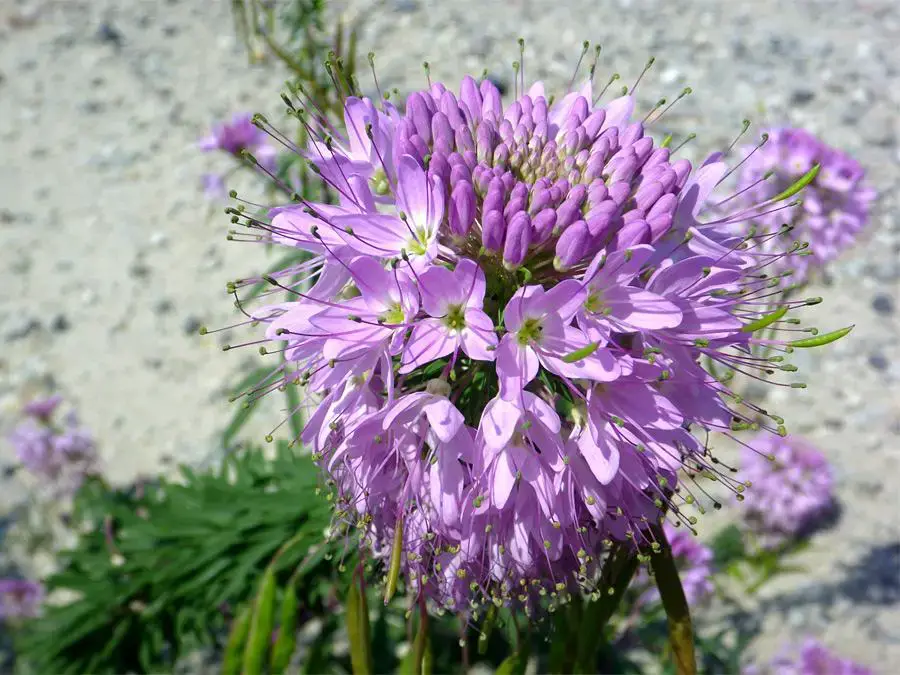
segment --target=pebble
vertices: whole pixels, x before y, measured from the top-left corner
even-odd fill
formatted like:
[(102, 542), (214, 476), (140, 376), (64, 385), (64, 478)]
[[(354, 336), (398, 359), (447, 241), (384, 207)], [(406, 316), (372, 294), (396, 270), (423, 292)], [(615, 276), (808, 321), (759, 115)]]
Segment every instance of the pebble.
[(19, 314), (9, 318), (3, 332), (6, 341), (11, 342), (22, 339), (41, 328), (41, 323), (35, 318)]
[(62, 333), (68, 331), (71, 327), (71, 323), (65, 314), (57, 314), (53, 319), (50, 326), (51, 330), (56, 333)]
[(884, 315), (892, 315), (895, 311), (895, 306), (893, 298), (887, 294), (879, 293), (873, 299), (871, 304), (873, 309), (879, 314)]
[(202, 320), (192, 314), (191, 316), (187, 316), (183, 323), (183, 330), (186, 335), (194, 335), (198, 333), (203, 324)]

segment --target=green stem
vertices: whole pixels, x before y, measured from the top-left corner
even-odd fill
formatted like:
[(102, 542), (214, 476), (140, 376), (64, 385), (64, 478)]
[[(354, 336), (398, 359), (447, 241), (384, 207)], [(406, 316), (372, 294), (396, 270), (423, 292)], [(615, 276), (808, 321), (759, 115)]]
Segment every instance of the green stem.
[(428, 620), (424, 597), (424, 593), (420, 590), (419, 599), (419, 625), (414, 644), (413, 667), (413, 671), (414, 675), (422, 675), (427, 643)]
[(655, 579), (667, 617), (670, 643), (678, 675), (696, 675), (697, 671), (693, 631), (689, 608), (671, 550), (662, 528), (658, 526), (653, 528), (654, 537), (662, 546), (660, 551), (652, 554), (651, 559)]
[(607, 584), (602, 591), (603, 595), (599, 600), (586, 604), (580, 626), (576, 664), (576, 672), (593, 672), (596, 668), (596, 653), (603, 641), (606, 626), (618, 607), (638, 567), (637, 555), (627, 545), (621, 545), (613, 552), (609, 562), (608, 573), (604, 575)]

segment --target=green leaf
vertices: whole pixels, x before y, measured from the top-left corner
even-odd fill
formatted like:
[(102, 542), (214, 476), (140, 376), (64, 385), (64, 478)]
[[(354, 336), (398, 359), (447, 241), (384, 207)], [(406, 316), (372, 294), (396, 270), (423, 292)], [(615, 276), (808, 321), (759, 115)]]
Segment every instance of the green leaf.
[(771, 199), (770, 202), (776, 202), (784, 200), (794, 196), (814, 180), (820, 169), (820, 166), (817, 162), (810, 170), (782, 192)]
[(855, 326), (853, 325), (847, 327), (821, 335), (805, 339), (796, 340), (788, 343), (789, 346), (797, 348), (810, 348), (822, 346), (838, 340), (850, 333)]
[(246, 605), (240, 611), (233, 622), (232, 628), (226, 646), (223, 659), (222, 675), (240, 675), (244, 648), (250, 628), (250, 623), (252, 612), (252, 605)]
[(744, 332), (753, 333), (767, 327), (780, 319), (787, 314), (789, 307), (785, 306), (763, 316), (756, 320), (746, 324), (740, 329)]
[(361, 588), (363, 582), (361, 573), (359, 569), (354, 575), (348, 591), (346, 606), (346, 613), (347, 629), (350, 645), (350, 650), (353, 675), (370, 675), (372, 671), (372, 661), (369, 624), (367, 603), (365, 595)]
[(387, 605), (393, 597), (396, 592), (399, 577), (401, 560), (401, 556), (403, 545), (403, 524), (402, 519), (398, 519), (395, 529), (393, 545), (384, 597), (384, 604)]
[(565, 363), (574, 363), (587, 357), (594, 353), (599, 348), (599, 342), (594, 342), (577, 350), (563, 356), (562, 359)]
[(661, 551), (651, 554), (651, 562), (654, 572), (654, 576), (666, 614), (669, 630), (669, 641), (678, 675), (696, 675), (697, 671), (693, 629), (689, 608), (671, 550), (662, 528), (655, 525), (652, 529), (657, 541), (662, 545)]
[(274, 573), (270, 567), (263, 576), (255, 602), (248, 636), (244, 654), (242, 675), (261, 675), (271, 641), (274, 623), (276, 581)]
[(597, 651), (602, 644), (606, 626), (618, 607), (638, 567), (638, 559), (629, 546), (619, 545), (613, 552), (605, 574), (601, 588), (602, 596), (598, 600), (588, 603), (580, 620), (576, 656), (576, 671), (593, 672), (596, 668)]
[(495, 675), (524, 675), (527, 668), (529, 655), (528, 652), (528, 644), (525, 643), (521, 651), (517, 651), (508, 657), (499, 665), (495, 671)]
[(281, 608), (281, 618), (278, 636), (272, 650), (271, 664), (270, 671), (274, 674), (282, 674), (290, 664), (291, 659), (296, 647), (296, 635), (298, 600), (296, 591), (291, 583), (285, 590)]
[(743, 532), (735, 525), (729, 525), (718, 532), (710, 543), (710, 547), (713, 553), (714, 563), (715, 567), (722, 569), (734, 562), (745, 559), (747, 555)]

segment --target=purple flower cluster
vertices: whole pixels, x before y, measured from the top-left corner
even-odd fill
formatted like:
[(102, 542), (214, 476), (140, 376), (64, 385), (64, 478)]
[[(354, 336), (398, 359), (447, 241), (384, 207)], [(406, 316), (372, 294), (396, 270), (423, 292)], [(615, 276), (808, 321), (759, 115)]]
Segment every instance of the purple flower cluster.
[[(668, 522), (663, 527), (676, 564), (686, 598), (691, 607), (700, 604), (710, 597), (714, 590), (712, 579), (713, 551), (699, 541), (691, 529), (684, 527), (676, 527)], [(653, 587), (646, 591), (638, 601), (639, 606), (649, 602), (659, 602), (659, 592)], [(635, 583), (638, 588), (651, 585), (652, 582), (647, 571), (639, 570)]]
[(709, 196), (729, 171), (720, 153), (711, 156), (698, 171), (650, 138), (629, 94), (602, 105), (590, 82), (553, 102), (538, 83), (505, 108), (494, 84), (466, 77), (457, 94), (438, 83), (409, 96), (402, 114), (390, 104), (347, 98), (344, 131), (317, 129), (301, 108), (290, 109), (315, 139), (306, 157), (340, 199), (337, 205), (302, 201), (274, 209), (263, 220), (232, 208), (233, 222), (249, 227), (254, 239), (304, 249), (312, 256), (305, 262), (263, 278), (288, 299), (247, 312), (251, 323), (266, 323), (265, 338), (285, 361), (251, 396), (283, 386), (302, 386), (315, 408), (300, 438), (323, 466), (341, 524), (358, 527), (377, 558), (399, 561), (409, 587), (457, 610), (484, 601), (532, 605), (532, 599), (591, 578), (606, 543), (656, 544), (650, 528), (667, 511), (691, 523), (681, 509), (695, 500), (680, 473), (713, 475), (738, 492), (744, 489), (714, 462), (702, 437), (749, 421), (758, 413), (727, 402), (732, 392), (701, 367), (701, 357), (743, 371), (771, 372), (771, 364), (750, 354), (757, 340), (746, 326), (764, 317), (770, 279), (749, 240), (723, 233), (744, 211), (700, 223)]
[(760, 536), (764, 544), (774, 545), (807, 532), (835, 509), (834, 480), (832, 469), (824, 455), (808, 441), (794, 436), (781, 437), (762, 432), (743, 448), (740, 476), (749, 487), (744, 493), (743, 517), (748, 526)]
[[(232, 121), (215, 125), (210, 134), (199, 141), (198, 146), (203, 151), (222, 151), (241, 159), (243, 151), (251, 153), (261, 167), (271, 172), (276, 168), (277, 151), (269, 136), (253, 124), (251, 115), (238, 113), (233, 116)], [(203, 178), (204, 190), (210, 198), (222, 198), (226, 195), (224, 177), (219, 174), (205, 174)]]
[(18, 579), (7, 578), (0, 580), (0, 620), (32, 618), (36, 617), (39, 613), (44, 596), (44, 590), (42, 585), (33, 581)]
[(96, 460), (95, 442), (90, 433), (80, 425), (73, 411), (65, 417), (62, 426), (55, 424), (52, 418), (62, 400), (60, 396), (55, 395), (46, 399), (40, 399), (27, 404), (23, 410), (27, 418), (13, 430), (10, 439), (19, 461), (25, 469), (37, 476), (54, 481), (62, 480), (71, 481), (78, 485), (83, 474), (92, 468)]
[[(810, 244), (804, 255), (790, 257), (790, 264), (795, 270), (789, 279), (794, 283), (804, 283), (813, 270), (833, 260), (853, 244), (868, 222), (876, 191), (864, 180), (865, 171), (857, 161), (845, 153), (828, 145), (804, 129), (778, 128), (769, 131), (768, 141), (757, 150), (746, 148), (746, 153), (752, 153), (742, 167), (739, 180), (744, 202), (749, 208), (783, 191), (819, 163), (820, 169), (803, 194), (802, 204), (780, 211), (755, 210), (751, 220), (758, 230), (757, 236), (764, 249), (775, 255), (782, 254), (793, 246), (793, 241), (799, 239)], [(781, 257), (775, 266), (789, 259)], [(782, 227), (785, 223), (791, 227), (789, 231)]]
[(810, 638), (804, 641), (796, 655), (784, 654), (776, 658), (765, 668), (753, 667), (747, 668), (743, 671), (744, 675), (760, 675), (764, 673), (774, 675), (873, 675), (873, 670), (847, 659), (843, 659), (833, 653), (817, 640)]

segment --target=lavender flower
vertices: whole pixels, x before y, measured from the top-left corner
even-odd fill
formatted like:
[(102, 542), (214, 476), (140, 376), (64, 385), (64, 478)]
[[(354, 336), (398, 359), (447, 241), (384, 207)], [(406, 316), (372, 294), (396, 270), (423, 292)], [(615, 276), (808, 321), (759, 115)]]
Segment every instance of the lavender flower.
[(764, 673), (775, 675), (873, 675), (873, 671), (862, 665), (847, 659), (843, 659), (830, 651), (822, 644), (814, 639), (810, 638), (803, 642), (795, 657), (786, 652), (776, 658), (766, 667), (762, 669), (756, 667), (744, 670), (745, 675)]
[(74, 483), (73, 487), (80, 483), (81, 476), (92, 468), (96, 460), (95, 442), (91, 434), (80, 425), (74, 411), (65, 416), (62, 427), (53, 422), (52, 417), (62, 399), (58, 395), (48, 399), (35, 401), (25, 406), (24, 412), (31, 417), (14, 428), (10, 438), (18, 459), (24, 468), (37, 476), (54, 481), (66, 481)]
[[(198, 145), (201, 150), (206, 151), (220, 150), (239, 158), (244, 150), (254, 155), (259, 165), (274, 172), (277, 152), (275, 146), (271, 144), (269, 137), (252, 123), (252, 116), (239, 113), (233, 116), (231, 122), (215, 125), (211, 133), (199, 141)], [(207, 178), (205, 183), (208, 190), (211, 186), (211, 181)]]
[(740, 476), (750, 486), (745, 493), (743, 516), (748, 526), (760, 536), (764, 545), (776, 545), (788, 539), (803, 535), (833, 511), (835, 504), (833, 471), (825, 456), (809, 442), (794, 436), (781, 437), (762, 432), (743, 449)]
[[(337, 205), (301, 201), (274, 209), (262, 220), (233, 208), (233, 218), (267, 241), (309, 251), (311, 259), (265, 278), (279, 294), (289, 289), (290, 300), (245, 311), (286, 359), (257, 391), (301, 384), (315, 408), (301, 435), (328, 477), (339, 527), (357, 526), (377, 559), (399, 559), (409, 588), (454, 609), (518, 603), (531, 612), (541, 596), (589, 579), (614, 541), (653, 547), (651, 524), (693, 502), (689, 483), (678, 482), (679, 471), (712, 473), (737, 492), (744, 487), (719, 470), (702, 438), (708, 430), (729, 433), (733, 423), (756, 413), (728, 401), (729, 389), (699, 366), (703, 356), (722, 366), (764, 371), (772, 365), (747, 353), (758, 341), (746, 327), (765, 318), (757, 299), (769, 293), (765, 266), (770, 260), (721, 227), (741, 220), (742, 210), (704, 222), (708, 197), (729, 170), (718, 153), (697, 171), (650, 138), (629, 94), (601, 105), (590, 81), (552, 103), (538, 82), (505, 108), (494, 84), (466, 77), (457, 94), (437, 83), (408, 97), (403, 115), (390, 105), (348, 97), (344, 131), (318, 129), (297, 106), (291, 109), (315, 138), (305, 157), (341, 199)], [(231, 284), (234, 291), (257, 278)]]
[[(758, 238), (764, 249), (775, 254), (789, 250), (796, 238), (809, 243), (808, 254), (790, 259), (794, 270), (791, 280), (795, 283), (805, 282), (813, 272), (836, 258), (854, 243), (862, 230), (867, 226), (876, 192), (865, 180), (865, 171), (859, 163), (844, 152), (829, 146), (805, 130), (789, 128), (770, 129), (768, 142), (757, 150), (747, 149), (751, 155), (742, 167), (739, 178), (740, 188), (745, 191), (744, 202), (749, 207), (783, 191), (819, 163), (821, 168), (803, 194), (802, 204), (786, 210), (761, 209), (751, 220), (759, 229)], [(782, 227), (786, 222), (792, 228), (788, 233)]]
[(27, 580), (6, 578), (8, 579), (0, 579), (0, 620), (14, 619), (33, 618), (39, 614), (44, 595), (43, 586), (37, 582)]

